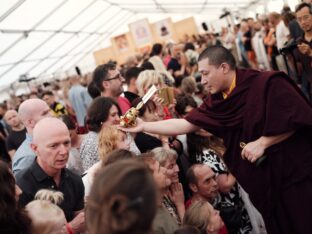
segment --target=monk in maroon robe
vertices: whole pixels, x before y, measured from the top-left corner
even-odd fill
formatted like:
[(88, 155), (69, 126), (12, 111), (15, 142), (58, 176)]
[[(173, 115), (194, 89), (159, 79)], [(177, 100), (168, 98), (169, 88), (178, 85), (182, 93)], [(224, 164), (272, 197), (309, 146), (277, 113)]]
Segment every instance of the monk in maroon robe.
[[(299, 234), (312, 232), (312, 204), (310, 200), (312, 196), (312, 107), (289, 77), (279, 72), (261, 72), (253, 70), (243, 70), (235, 68), (235, 60), (229, 51), (219, 46), (212, 46), (203, 51), (199, 58), (199, 70), (202, 75), (202, 82), (211, 94), (199, 108), (195, 109), (184, 119), (176, 119), (160, 122), (148, 123), (138, 120), (138, 126), (129, 131), (143, 131), (171, 135), (185, 133), (203, 128), (213, 134), (222, 138), (227, 149), (225, 154), (224, 159), (230, 170), (249, 195), (252, 202), (263, 216), (268, 233), (281, 234), (295, 233)], [(258, 165), (254, 163), (265, 154), (265, 160)], [(241, 142), (247, 143), (244, 149), (240, 148)]]

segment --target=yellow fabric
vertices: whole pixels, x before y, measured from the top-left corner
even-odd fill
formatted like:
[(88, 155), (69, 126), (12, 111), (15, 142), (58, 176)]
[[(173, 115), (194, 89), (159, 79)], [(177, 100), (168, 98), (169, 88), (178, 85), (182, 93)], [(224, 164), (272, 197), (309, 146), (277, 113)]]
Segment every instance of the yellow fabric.
[(236, 73), (234, 77), (234, 78), (231, 84), (229, 89), (227, 90), (229, 91), (223, 92), (222, 93), (223, 97), (225, 100), (228, 96), (233, 90), (236, 86)]
[(63, 115), (67, 115), (68, 113), (64, 106), (62, 104), (58, 103), (53, 103), (55, 104), (51, 107), (50, 108), (52, 115), (56, 117), (59, 117)]

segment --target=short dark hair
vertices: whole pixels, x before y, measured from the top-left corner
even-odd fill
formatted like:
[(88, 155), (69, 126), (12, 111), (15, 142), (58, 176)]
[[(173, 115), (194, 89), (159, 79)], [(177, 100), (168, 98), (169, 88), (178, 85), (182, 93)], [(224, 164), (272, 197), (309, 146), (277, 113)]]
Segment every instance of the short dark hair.
[(53, 92), (48, 90), (49, 91), (45, 91), (41, 93), (41, 98), (42, 98), (47, 95), (50, 96), (54, 96)]
[(108, 63), (97, 66), (93, 73), (92, 80), (95, 83), (97, 87), (100, 91), (104, 91), (104, 88), (102, 84), (103, 81), (108, 78), (108, 71), (116, 69), (116, 64), (112, 62), (108, 62)]
[(151, 57), (155, 55), (159, 55), (162, 51), (163, 47), (162, 44), (158, 43), (157, 43), (153, 45), (152, 48), (150, 56)]
[(59, 117), (60, 121), (61, 119), (64, 124), (65, 122), (65, 124), (69, 130), (75, 130), (76, 128), (75, 122), (73, 120), (69, 115), (63, 115)]
[(197, 108), (197, 104), (193, 97), (191, 95), (185, 94), (181, 94), (176, 97), (176, 102), (175, 108), (176, 112), (180, 115), (185, 115), (185, 110), (187, 106), (190, 106), (194, 108)]
[(118, 149), (113, 151), (107, 155), (105, 160), (102, 160), (102, 166), (104, 167), (116, 162), (118, 162), (122, 160), (130, 159), (135, 157), (136, 155), (132, 152), (128, 150), (122, 149)]
[(136, 79), (139, 75), (142, 70), (142, 68), (136, 67), (132, 67), (128, 69), (125, 73), (125, 80), (127, 85), (131, 84), (130, 83), (130, 81), (133, 77), (134, 78)]
[(305, 7), (307, 7), (309, 9), (309, 13), (312, 14), (312, 8), (311, 4), (303, 2), (304, 3), (301, 3), (296, 6), (295, 13), (296, 13)]
[(101, 95), (101, 91), (100, 90), (94, 81), (93, 80), (88, 84), (87, 89), (87, 90), (89, 94), (92, 98), (93, 99), (94, 99), (99, 96)]
[[(157, 107), (154, 101), (150, 100), (149, 100), (140, 108), (139, 113), (139, 117), (142, 117), (146, 111), (147, 110), (151, 112), (156, 110), (157, 108)], [(143, 100), (139, 97), (138, 97), (134, 99), (131, 104), (132, 107), (135, 107)]]
[(87, 113), (87, 121), (88, 129), (95, 132), (99, 132), (101, 129), (103, 121), (104, 122), (108, 119), (109, 115), (109, 111), (114, 104), (119, 110), (118, 104), (112, 99), (108, 97), (98, 97), (93, 100), (88, 108)]
[(285, 12), (282, 16), (283, 21), (286, 26), (288, 27), (289, 23), (293, 20), (297, 18), (296, 17), (294, 13), (292, 12)]
[(4, 109), (2, 110), (7, 110), (7, 104), (5, 103), (0, 103), (0, 108)]
[(195, 168), (202, 165), (203, 164), (193, 164), (187, 171), (186, 175), (186, 179), (188, 184), (193, 184), (197, 185), (198, 181), (195, 175)]
[(145, 61), (141, 66), (142, 71), (149, 70), (155, 70), (155, 69), (152, 63), (148, 61)]
[(214, 45), (207, 48), (199, 55), (198, 61), (200, 61), (207, 58), (209, 59), (209, 64), (212, 65), (219, 66), (223, 63), (225, 63), (229, 64), (230, 67), (233, 71), (236, 67), (236, 63), (235, 59), (233, 55), (229, 50), (222, 46), (218, 45)]
[(195, 50), (195, 47), (193, 43), (189, 42), (185, 44), (184, 48), (184, 52), (188, 50), (188, 49), (193, 50)]

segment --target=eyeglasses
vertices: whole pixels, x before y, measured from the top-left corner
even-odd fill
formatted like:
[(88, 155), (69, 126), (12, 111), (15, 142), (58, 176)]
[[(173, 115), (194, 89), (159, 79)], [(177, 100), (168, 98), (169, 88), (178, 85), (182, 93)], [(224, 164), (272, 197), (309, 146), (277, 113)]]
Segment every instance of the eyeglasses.
[(122, 80), (122, 77), (120, 73), (119, 72), (116, 76), (111, 78), (105, 79), (105, 81), (113, 80), (118, 79)]
[(305, 15), (301, 17), (297, 17), (297, 21), (299, 22), (308, 21), (310, 19), (310, 15)]

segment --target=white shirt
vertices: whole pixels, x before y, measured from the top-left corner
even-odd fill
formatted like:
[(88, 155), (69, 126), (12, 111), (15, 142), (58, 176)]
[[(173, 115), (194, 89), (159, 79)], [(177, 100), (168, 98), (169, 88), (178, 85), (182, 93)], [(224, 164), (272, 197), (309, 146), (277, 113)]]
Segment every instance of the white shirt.
[(289, 29), (285, 26), (284, 22), (281, 20), (276, 27), (276, 36), (277, 48), (279, 49), (283, 48), (285, 43), (288, 41), (288, 37), (290, 33), (289, 34)]
[(257, 59), (258, 64), (260, 69), (263, 70), (270, 70), (270, 67), (266, 51), (264, 46), (262, 33), (263, 32), (260, 31), (256, 32), (252, 39), (252, 43)]

